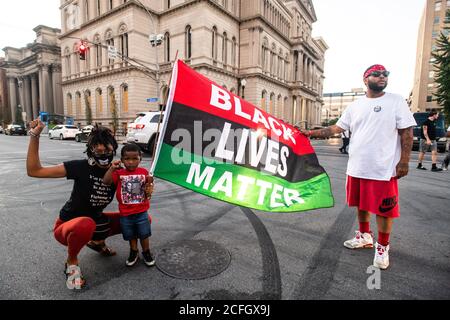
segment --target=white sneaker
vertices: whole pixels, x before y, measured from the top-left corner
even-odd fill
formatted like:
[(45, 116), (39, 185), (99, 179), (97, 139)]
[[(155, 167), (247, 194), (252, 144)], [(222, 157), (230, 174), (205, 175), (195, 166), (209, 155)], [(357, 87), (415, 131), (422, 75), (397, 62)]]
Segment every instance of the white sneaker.
[(374, 259), (373, 264), (376, 267), (384, 270), (388, 268), (389, 264), (389, 245), (385, 246), (376, 243), (375, 250), (375, 255)]
[(373, 248), (373, 238), (371, 233), (362, 233), (358, 230), (354, 232), (356, 233), (356, 234), (354, 238), (346, 241), (344, 242), (344, 246), (350, 249), (369, 248)]

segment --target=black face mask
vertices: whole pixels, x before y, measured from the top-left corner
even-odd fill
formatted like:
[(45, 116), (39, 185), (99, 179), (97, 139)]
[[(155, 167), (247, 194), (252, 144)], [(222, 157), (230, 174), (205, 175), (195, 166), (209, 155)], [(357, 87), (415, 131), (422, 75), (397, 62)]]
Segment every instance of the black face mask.
[(101, 166), (109, 166), (112, 162), (114, 158), (114, 155), (112, 154), (105, 154), (103, 155), (93, 155), (93, 158), (96, 162), (98, 164)]

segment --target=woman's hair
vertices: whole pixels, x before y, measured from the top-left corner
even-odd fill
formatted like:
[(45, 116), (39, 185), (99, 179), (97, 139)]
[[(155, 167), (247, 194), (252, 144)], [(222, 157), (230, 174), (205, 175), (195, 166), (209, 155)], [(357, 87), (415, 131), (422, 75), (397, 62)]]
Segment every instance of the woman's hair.
[(118, 148), (118, 144), (114, 136), (112, 131), (108, 128), (95, 124), (89, 136), (87, 144), (87, 148), (86, 152), (89, 158), (93, 156), (93, 149), (98, 145), (103, 145), (106, 147), (110, 144), (113, 148), (114, 156)]
[(121, 153), (121, 157), (124, 157), (127, 151), (128, 152), (138, 152), (140, 157), (142, 157), (142, 153), (140, 147), (137, 145), (133, 143), (128, 143), (122, 148)]

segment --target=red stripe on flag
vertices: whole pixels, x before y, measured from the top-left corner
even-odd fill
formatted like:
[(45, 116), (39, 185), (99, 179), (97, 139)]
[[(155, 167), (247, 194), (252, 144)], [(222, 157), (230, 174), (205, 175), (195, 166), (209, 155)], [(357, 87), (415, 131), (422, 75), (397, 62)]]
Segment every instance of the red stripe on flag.
[[(310, 143), (308, 138), (301, 134), (299, 130), (281, 120), (274, 117), (244, 100), (224, 89), (204, 76), (189, 68), (186, 64), (179, 60), (178, 63), (178, 74), (174, 101), (184, 105), (240, 124), (254, 130), (262, 129), (267, 131), (267, 136), (274, 140), (278, 139), (282, 143), (288, 145), (298, 155), (311, 154), (315, 152)], [(227, 92), (230, 97), (231, 106), (231, 110), (227, 110), (211, 105), (212, 85), (214, 85), (222, 90)], [(235, 97), (239, 100), (241, 108), (236, 108)], [(224, 104), (225, 100), (221, 99)]]

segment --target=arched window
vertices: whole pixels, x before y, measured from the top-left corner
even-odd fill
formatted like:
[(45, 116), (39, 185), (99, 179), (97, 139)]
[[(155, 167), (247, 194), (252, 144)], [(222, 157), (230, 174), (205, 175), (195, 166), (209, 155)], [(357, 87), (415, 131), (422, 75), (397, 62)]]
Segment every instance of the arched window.
[(236, 39), (234, 36), (232, 39), (232, 48), (231, 59), (231, 63), (233, 67), (236, 67), (236, 63), (237, 47)]
[(169, 9), (171, 6), (171, 1), (170, 0), (166, 0), (165, 3), (165, 9)]
[(101, 14), (101, 0), (96, 0), (96, 12), (97, 16), (100, 16)]
[(67, 95), (67, 113), (69, 116), (73, 116), (73, 106), (72, 95), (73, 94), (69, 93)]
[(213, 60), (217, 60), (217, 27), (214, 26), (212, 29), (212, 56)]
[[(113, 109), (118, 106), (116, 106), (117, 102), (116, 100), (114, 87), (110, 86), (109, 86), (107, 90), (108, 94), (108, 110), (110, 114), (110, 116), (113, 112)], [(117, 109), (116, 110), (117, 112)]]
[(97, 117), (100, 117), (103, 113), (103, 101), (102, 90), (101, 88), (97, 88), (96, 93), (96, 111)]
[(73, 47), (73, 52), (72, 56), (74, 57), (74, 68), (75, 66), (74, 72), (77, 76), (80, 72), (80, 60), (78, 56), (78, 48), (79, 44), (77, 43), (75, 43)]
[(227, 53), (227, 44), (228, 40), (227, 37), (227, 33), (225, 32), (223, 33), (222, 48), (222, 60), (224, 65), (226, 65), (228, 61)]
[(192, 29), (190, 25), (188, 25), (185, 30), (185, 53), (186, 59), (190, 59), (192, 56)]
[(96, 67), (101, 67), (102, 65), (102, 49), (100, 35), (95, 35), (97, 36), (94, 36), (95, 50), (96, 62), (95, 60)]
[(127, 113), (129, 110), (128, 91), (128, 86), (127, 84), (123, 84), (121, 87), (122, 95), (122, 112)]
[(282, 98), (281, 94), (278, 96), (277, 103), (275, 110), (275, 115), (276, 117), (280, 117), (280, 116), (282, 109)]
[(89, 20), (89, 0), (85, 0), (85, 22), (88, 22)]
[[(114, 47), (114, 41), (113, 34), (111, 30), (108, 30), (105, 35), (106, 43), (107, 46), (111, 46)], [(115, 64), (114, 63), (114, 59), (108, 59), (108, 61), (109, 65)]]
[(266, 100), (267, 98), (267, 93), (264, 89), (262, 92), (261, 101), (261, 109), (265, 111), (267, 110)]
[(129, 49), (128, 32), (127, 34), (128, 29), (126, 25), (124, 24), (122, 24), (119, 29), (119, 35), (120, 47), (122, 58), (123, 61), (124, 57), (128, 57), (129, 53)]
[(75, 103), (75, 115), (77, 119), (79, 119), (81, 115), (81, 94), (80, 92), (76, 92)]
[(272, 115), (274, 115), (275, 109), (275, 94), (273, 93), (271, 93), (270, 98), (270, 103), (268, 112)]
[(164, 44), (164, 51), (165, 55), (164, 58), (165, 62), (170, 62), (170, 36), (169, 32), (166, 32), (164, 36), (165, 39)]
[[(92, 122), (92, 107), (91, 94), (90, 90), (86, 90), (84, 94), (85, 106), (85, 116), (88, 123), (89, 124), (93, 123)], [(92, 123), (89, 123), (90, 122)]]
[(70, 50), (67, 46), (66, 49), (64, 51), (65, 71), (65, 75), (66, 77), (70, 77), (71, 73), (71, 55)]

